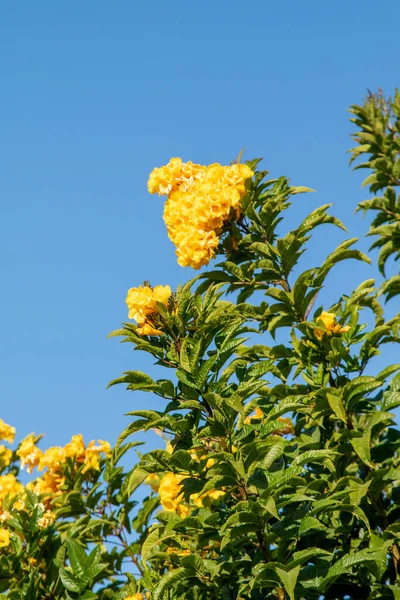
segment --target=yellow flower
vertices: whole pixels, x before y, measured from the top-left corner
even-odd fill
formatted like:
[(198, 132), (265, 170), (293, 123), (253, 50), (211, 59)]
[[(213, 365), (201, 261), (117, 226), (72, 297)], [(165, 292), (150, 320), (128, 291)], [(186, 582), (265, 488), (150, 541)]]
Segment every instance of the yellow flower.
[(244, 422), (246, 425), (250, 425), (251, 424), (253, 420), (258, 420), (262, 419), (264, 415), (262, 411), (259, 407), (257, 407), (254, 414), (249, 416), (245, 418)]
[(16, 478), (13, 474), (9, 474), (0, 476), (0, 507), (2, 502), (7, 496), (11, 497), (17, 495), (23, 491), (23, 486)]
[(294, 425), (292, 421), (289, 417), (279, 417), (278, 419), (283, 425), (284, 426), (273, 431), (274, 434), (279, 435), (294, 434), (295, 432)]
[(7, 530), (3, 528), (0, 528), (0, 548), (9, 546), (10, 542), (10, 532)]
[(12, 444), (14, 440), (16, 431), (15, 427), (13, 427), (7, 424), (1, 419), (0, 420), (0, 440), (3, 440)]
[(12, 515), (7, 510), (3, 511), (2, 512), (0, 508), (0, 521), (3, 523), (9, 519)]
[(136, 332), (140, 335), (155, 336), (161, 335), (163, 332), (160, 330), (153, 327), (150, 324), (146, 323), (141, 327), (137, 328)]
[(12, 458), (12, 452), (8, 447), (7, 449), (4, 445), (0, 445), (0, 462), (3, 467), (6, 467), (10, 465)]
[[(161, 480), (158, 491), (160, 496), (160, 500), (163, 510), (168, 511), (175, 512), (183, 517), (187, 516), (190, 512), (192, 507), (184, 502), (183, 495), (181, 491), (181, 482), (186, 476), (182, 474), (177, 475), (173, 473), (166, 473)], [(197, 507), (209, 506), (211, 502), (217, 500), (227, 493), (219, 490), (211, 490), (203, 494), (194, 494), (190, 495), (190, 502)]]
[(42, 516), (38, 519), (37, 523), (40, 528), (46, 528), (53, 524), (56, 518), (56, 516), (52, 511), (48, 510), (46, 510)]
[(65, 460), (63, 449), (59, 446), (49, 448), (40, 456), (38, 466), (38, 470), (41, 471), (46, 467), (50, 470), (58, 470)]
[(140, 286), (136, 288), (131, 288), (128, 292), (126, 299), (126, 303), (129, 310), (128, 316), (136, 321), (139, 326), (136, 332), (140, 335), (159, 335), (163, 332), (154, 327), (151, 320), (157, 313), (157, 302), (161, 303), (167, 306), (172, 292), (170, 286), (162, 286), (160, 285), (153, 288), (149, 286)]
[(25, 502), (21, 499), (19, 499), (14, 503), (13, 508), (14, 510), (19, 511), (24, 509), (25, 507)]
[(64, 446), (63, 450), (63, 454), (65, 458), (73, 458), (78, 463), (84, 462), (86, 450), (82, 434), (72, 436), (71, 441)]
[(191, 554), (191, 551), (188, 549), (180, 549), (172, 547), (168, 547), (167, 550), (167, 554), (172, 555), (183, 556)]
[(92, 440), (87, 447), (85, 456), (84, 465), (85, 465), (82, 471), (84, 473), (91, 469), (100, 470), (100, 463), (99, 454), (104, 453), (108, 456), (111, 452), (111, 448), (109, 443), (103, 440), (98, 440), (98, 445), (96, 445), (95, 440)]
[(198, 494), (194, 494), (190, 496), (191, 501), (198, 507), (209, 507), (212, 502), (218, 500), (222, 497), (226, 495), (226, 492), (221, 490), (211, 490), (202, 495)]
[(173, 448), (174, 450), (173, 446), (170, 441), (168, 441), (166, 447), (166, 452), (170, 453), (168, 454), (173, 454)]
[(28, 560), (28, 562), (31, 567), (35, 567), (37, 564), (37, 559), (33, 557), (29, 557)]
[(61, 489), (65, 482), (65, 478), (62, 473), (58, 473), (54, 471), (46, 471), (43, 476), (38, 478), (33, 482), (29, 482), (26, 486), (27, 489), (34, 492), (38, 496), (44, 495), (45, 496), (58, 496), (62, 494), (62, 490)]
[(160, 478), (158, 474), (156, 473), (152, 473), (147, 476), (145, 480), (145, 483), (150, 486), (153, 491), (153, 492), (157, 493), (159, 491), (160, 483)]
[(164, 219), (170, 239), (175, 244), (178, 262), (182, 266), (190, 266), (197, 269), (208, 263), (215, 254), (222, 228), (227, 221), (240, 219), (240, 203), (245, 191), (245, 181), (253, 176), (253, 172), (247, 165), (239, 164), (224, 166), (217, 163), (208, 166), (196, 165), (190, 162), (184, 164), (181, 159), (175, 158), (166, 166), (154, 169), (149, 178), (148, 186), (149, 192), (168, 196), (164, 209)]
[(22, 469), (27, 467), (28, 473), (32, 473), (34, 467), (38, 465), (43, 455), (42, 451), (35, 445), (34, 441), (34, 437), (30, 435), (22, 441), (16, 453), (20, 459), (20, 464)]
[(345, 326), (341, 327), (340, 324), (336, 324), (336, 317), (335, 313), (331, 313), (323, 311), (317, 319), (317, 323), (322, 324), (324, 328), (318, 328), (318, 327), (314, 329), (314, 334), (317, 339), (320, 340), (326, 335), (330, 336), (336, 333), (345, 333), (350, 330), (350, 326)]
[(183, 504), (183, 495), (181, 492), (181, 481), (186, 477), (183, 475), (177, 475), (173, 473), (168, 473), (163, 476), (160, 483), (159, 490), (160, 500), (163, 510), (168, 511), (175, 512), (182, 516), (187, 516), (191, 510), (187, 505)]

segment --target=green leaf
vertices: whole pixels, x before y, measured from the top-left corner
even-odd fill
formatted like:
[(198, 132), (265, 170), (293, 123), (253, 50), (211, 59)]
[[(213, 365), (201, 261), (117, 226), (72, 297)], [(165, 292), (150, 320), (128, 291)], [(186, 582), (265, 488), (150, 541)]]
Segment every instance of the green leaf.
[(132, 471), (129, 477), (127, 488), (127, 492), (128, 496), (132, 494), (143, 482), (149, 474), (148, 472), (136, 466)]
[(295, 596), (294, 593), (297, 580), (300, 570), (300, 564), (295, 567), (288, 572), (277, 567), (276, 571), (282, 582), (285, 589), (289, 596), (290, 600), (295, 600)]
[(95, 579), (99, 573), (107, 567), (107, 563), (101, 563), (101, 550), (99, 546), (96, 546), (91, 552), (89, 556), (87, 557), (86, 561), (85, 576), (90, 580), (88, 581)]
[(168, 539), (175, 538), (177, 533), (173, 532), (170, 532), (166, 534), (163, 534), (159, 527), (149, 533), (141, 548), (141, 559), (143, 564), (145, 565), (152, 553), (154, 549), (159, 545), (164, 542)]
[(311, 463), (315, 461), (322, 461), (328, 458), (333, 458), (340, 454), (336, 451), (327, 449), (322, 449), (320, 450), (312, 450), (301, 453), (298, 457), (296, 457), (293, 463), (295, 465), (302, 465), (307, 463)]
[(328, 584), (332, 583), (333, 580), (342, 575), (348, 574), (350, 569), (355, 565), (375, 562), (380, 556), (380, 552), (372, 552), (368, 549), (367, 549), (351, 554), (347, 554), (336, 562), (329, 570), (321, 585), (321, 591), (325, 590)]
[(301, 565), (313, 558), (323, 555), (327, 556), (331, 556), (331, 552), (317, 547), (307, 548), (307, 549), (296, 552), (290, 557), (290, 562), (286, 565), (288, 569), (292, 569), (298, 565)]
[(325, 530), (326, 526), (320, 521), (316, 518), (311, 516), (306, 516), (301, 522), (298, 532), (300, 536), (308, 533), (314, 530)]
[(222, 539), (220, 549), (223, 550), (230, 542), (239, 537), (245, 536), (246, 534), (251, 532), (255, 532), (260, 529), (260, 523), (243, 523), (241, 524), (233, 525), (227, 532)]
[(274, 462), (283, 454), (287, 443), (285, 439), (279, 439), (270, 449), (264, 457), (260, 460), (261, 466), (264, 470), (269, 469)]
[(167, 590), (171, 588), (173, 584), (183, 580), (194, 576), (192, 569), (187, 569), (183, 567), (179, 568), (174, 570), (169, 571), (164, 575), (163, 575), (154, 591), (153, 600), (163, 600), (167, 597), (163, 594), (168, 591)]
[(371, 459), (370, 449), (371, 443), (371, 429), (366, 429), (361, 437), (354, 437), (350, 438), (350, 442), (353, 448), (359, 457), (363, 462), (369, 466), (372, 466)]
[(297, 194), (304, 193), (315, 192), (315, 190), (311, 188), (303, 186), (291, 186), (290, 189), (290, 194), (294, 195)]
[(66, 542), (68, 556), (74, 575), (80, 580), (84, 577), (85, 573), (86, 561), (86, 554), (84, 549), (79, 543), (69, 538)]
[(69, 572), (62, 566), (61, 566), (59, 570), (60, 578), (64, 586), (67, 590), (75, 593), (79, 593), (83, 591), (85, 584), (83, 587), (78, 579), (74, 574)]
[(124, 373), (124, 376), (119, 378), (112, 381), (108, 384), (108, 389), (114, 385), (122, 383), (132, 384), (132, 386), (127, 386), (131, 389), (140, 389), (145, 390), (155, 385), (155, 381), (151, 377), (145, 373), (140, 371), (129, 371)]
[(224, 524), (220, 531), (223, 532), (230, 527), (242, 524), (248, 524), (255, 525), (259, 527), (260, 525), (259, 519), (256, 514), (248, 511), (238, 511), (231, 515)]
[(206, 382), (214, 365), (218, 359), (218, 354), (213, 355), (204, 362), (196, 374), (195, 379), (197, 388), (201, 390)]
[(277, 509), (276, 504), (274, 499), (273, 499), (271, 495), (270, 497), (266, 499), (264, 506), (265, 510), (278, 520), (280, 519)]
[(347, 423), (347, 415), (344, 406), (340, 397), (335, 394), (327, 393), (327, 398), (329, 405), (336, 416), (340, 420)]

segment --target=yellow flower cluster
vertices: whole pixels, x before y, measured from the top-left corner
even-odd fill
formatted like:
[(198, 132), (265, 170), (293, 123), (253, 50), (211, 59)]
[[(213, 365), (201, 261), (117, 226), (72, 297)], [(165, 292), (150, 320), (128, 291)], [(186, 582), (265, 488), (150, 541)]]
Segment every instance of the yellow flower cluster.
[(78, 467), (83, 466), (82, 473), (92, 469), (99, 470), (100, 466), (100, 455), (104, 453), (109, 456), (111, 449), (110, 444), (100, 439), (97, 445), (94, 439), (85, 447), (82, 434), (78, 434), (73, 436), (70, 442), (63, 447), (56, 446), (49, 448), (44, 452), (36, 446), (32, 435), (28, 436), (20, 445), (16, 453), (20, 459), (21, 468), (26, 468), (30, 474), (36, 466), (40, 472), (46, 470), (42, 476), (27, 484), (27, 488), (39, 495), (59, 495), (62, 493), (61, 489), (65, 483), (65, 479), (63, 469), (68, 458), (72, 458)]
[[(50, 510), (47, 510), (43, 503), (37, 503), (34, 508), (38, 508), (38, 515), (37, 524), (39, 528), (46, 529), (56, 521), (56, 514)], [(0, 527), (0, 548), (7, 547), (10, 543), (10, 531), (4, 527)], [(2, 510), (0, 504), (0, 523), (7, 525), (8, 520), (13, 518), (13, 515), (7, 510)], [(19, 511), (25, 509), (25, 503), (22, 499), (18, 499), (12, 506), (12, 511)], [(22, 484), (19, 485), (18, 489), (20, 493), (23, 489)], [(36, 563), (35, 559), (28, 559), (35, 561), (34, 563), (30, 562), (33, 567)]]
[(12, 457), (12, 450), (8, 448), (3, 445), (0, 445), (0, 467), (6, 467), (10, 465)]
[(181, 516), (187, 516), (190, 511), (190, 507), (183, 502), (183, 495), (181, 491), (181, 483), (185, 476), (181, 474), (177, 475), (173, 473), (166, 473), (161, 479), (158, 491), (160, 496), (160, 500), (163, 510), (177, 513)]
[(0, 529), (0, 548), (6, 547), (9, 546), (10, 542), (10, 533), (7, 529), (1, 528)]
[(226, 494), (224, 491), (216, 490), (211, 490), (203, 494), (194, 493), (190, 495), (190, 504), (186, 504), (183, 498), (183, 494), (181, 490), (181, 482), (187, 475), (182, 474), (166, 473), (161, 479), (158, 491), (160, 496), (160, 500), (163, 510), (174, 512), (185, 518), (190, 513), (194, 506), (199, 507), (203, 507), (209, 505), (212, 501), (216, 501)]
[(157, 286), (153, 288), (147, 285), (135, 288), (131, 288), (128, 292), (126, 299), (126, 303), (129, 310), (128, 316), (136, 321), (139, 326), (136, 332), (140, 335), (159, 335), (163, 332), (154, 327), (153, 319), (157, 314), (157, 302), (161, 303), (167, 306), (170, 297), (172, 293), (170, 286)]
[(314, 334), (317, 339), (320, 340), (326, 335), (330, 336), (336, 333), (345, 333), (349, 331), (350, 327), (349, 325), (341, 327), (340, 324), (336, 324), (336, 317), (335, 313), (331, 313), (323, 311), (317, 319), (317, 323), (323, 325), (323, 329), (318, 327), (314, 329)]
[(38, 505), (42, 512), (42, 516), (38, 519), (37, 523), (40, 528), (44, 529), (48, 527), (53, 524), (56, 519), (56, 517), (55, 513), (50, 510), (46, 510), (44, 505), (41, 503)]
[(168, 165), (153, 170), (149, 177), (148, 188), (150, 193), (168, 196), (164, 209), (164, 217), (169, 237), (176, 247), (178, 262), (182, 267), (189, 266), (198, 269), (209, 262), (215, 254), (223, 225), (231, 218), (237, 220), (240, 216), (241, 200), (245, 192), (245, 181), (253, 176), (253, 172), (247, 165), (239, 164), (224, 166), (217, 163), (205, 167), (191, 162), (184, 163), (180, 158), (172, 158)]
[(14, 440), (16, 431), (15, 427), (13, 427), (7, 424), (1, 419), (0, 420), (0, 440), (3, 440), (12, 444)]
[[(225, 492), (217, 490), (211, 490), (203, 494), (194, 494), (190, 495), (190, 504), (185, 504), (182, 491), (182, 481), (188, 475), (182, 474), (166, 473), (161, 477), (157, 474), (149, 474), (145, 481), (154, 491), (159, 493), (162, 510), (174, 512), (185, 518), (190, 513), (194, 506), (199, 507), (205, 506), (225, 495)], [(198, 461), (202, 458), (202, 452), (195, 448), (190, 454), (191, 458)], [(206, 462), (206, 468), (210, 467), (214, 464), (215, 460), (211, 458)], [(169, 441), (166, 448), (167, 452), (172, 454), (173, 450), (172, 446)]]
[(149, 599), (150, 597), (150, 592), (145, 592), (144, 594), (140, 592), (139, 592), (127, 597), (125, 597), (125, 600), (138, 600)]
[(24, 488), (22, 484), (17, 480), (14, 474), (10, 473), (8, 474), (0, 476), (0, 510), (4, 500), (7, 496), (12, 497), (17, 495), (22, 492)]

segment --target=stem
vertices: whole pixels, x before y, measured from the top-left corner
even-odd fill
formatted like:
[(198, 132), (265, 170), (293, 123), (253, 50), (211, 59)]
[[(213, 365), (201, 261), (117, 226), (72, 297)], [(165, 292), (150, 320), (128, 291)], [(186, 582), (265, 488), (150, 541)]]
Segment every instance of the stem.
[(211, 407), (207, 400), (203, 397), (201, 392), (198, 390), (197, 390), (201, 398), (201, 404), (203, 405), (207, 412), (210, 417), (214, 416), (213, 415), (213, 412)]
[(124, 535), (124, 533), (122, 529), (117, 536), (120, 540), (123, 546), (129, 555), (132, 560), (133, 563), (136, 567), (141, 575), (143, 576), (144, 571), (139, 562), (137, 558), (131, 549)]
[(261, 550), (267, 563), (271, 561), (271, 556), (268, 549), (265, 538), (264, 537), (261, 531), (257, 531), (257, 537), (259, 544)]

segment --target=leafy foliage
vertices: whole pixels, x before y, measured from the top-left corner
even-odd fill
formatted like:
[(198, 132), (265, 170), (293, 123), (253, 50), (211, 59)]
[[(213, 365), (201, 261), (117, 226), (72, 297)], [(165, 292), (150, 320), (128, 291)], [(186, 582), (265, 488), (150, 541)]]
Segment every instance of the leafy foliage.
[[(350, 120), (358, 126), (359, 130), (354, 134), (353, 139), (357, 142), (357, 146), (350, 151), (352, 155), (351, 162), (366, 155), (367, 160), (359, 164), (356, 168), (367, 168), (373, 171), (363, 182), (363, 186), (369, 186), (371, 193), (381, 193), (360, 203), (357, 209), (366, 212), (371, 210), (377, 213), (372, 222), (368, 235), (377, 237), (370, 249), (379, 248), (378, 267), (384, 276), (386, 264), (391, 255), (396, 262), (400, 257), (400, 197), (398, 191), (400, 184), (400, 95), (397, 89), (393, 98), (386, 99), (381, 91), (374, 94), (369, 93), (363, 106), (353, 105), (349, 111), (355, 116)], [(395, 275), (384, 282), (381, 289), (387, 300), (400, 294), (400, 275)]]
[[(357, 238), (346, 239), (318, 265), (314, 261), (301, 273), (299, 263), (317, 226), (345, 227), (330, 212), (329, 204), (315, 209), (295, 228), (286, 232), (284, 214), (299, 195), (313, 190), (292, 186), (288, 178), (269, 179), (256, 160), (246, 163), (254, 173), (241, 200), (241, 212), (225, 222), (219, 233), (219, 263), (177, 289), (167, 302), (155, 302), (146, 314), (158, 334), (146, 335), (130, 322), (111, 334), (154, 358), (158, 379), (132, 369), (109, 384), (126, 386), (137, 403), (150, 392), (158, 398), (156, 410), (135, 406), (110, 458), (102, 459), (98, 470), (87, 472), (71, 459), (62, 493), (49, 500), (26, 490), (24, 510), (15, 511), (15, 498), (5, 498), (2, 509), (11, 512), (3, 527), (11, 533), (11, 543), (0, 548), (0, 586), (5, 598), (107, 599), (202, 600), (281, 600), (400, 599), (400, 433), (395, 424), (393, 411), (400, 406), (400, 364), (391, 364), (379, 372), (374, 362), (384, 344), (398, 348), (400, 315), (386, 319), (380, 295), (388, 299), (400, 292), (399, 276), (392, 277), (377, 288), (373, 279), (358, 283), (350, 294), (337, 294), (328, 307), (318, 306), (318, 295), (339, 262), (350, 260), (371, 262), (357, 247)], [(372, 246), (381, 248), (377, 264), (384, 276), (387, 258), (400, 256), (398, 221), (400, 99), (397, 92), (393, 100), (385, 100), (381, 94), (369, 95), (364, 105), (350, 108), (359, 129), (351, 161), (366, 153), (370, 160), (358, 166), (373, 170), (365, 183), (377, 196), (360, 204), (361, 209), (378, 211), (369, 233), (378, 237)], [(143, 453), (126, 473), (119, 463), (136, 444), (133, 435), (154, 429), (165, 438), (166, 447)], [(42, 501), (50, 502), (56, 516), (53, 524), (41, 528)], [(140, 503), (134, 500), (139, 486), (150, 491)], [(16, 455), (4, 472), (18, 474)], [(365, 310), (374, 326), (366, 326)]]

